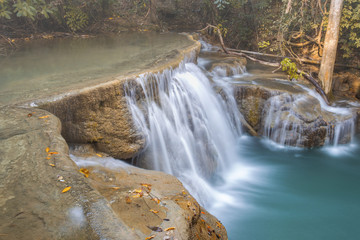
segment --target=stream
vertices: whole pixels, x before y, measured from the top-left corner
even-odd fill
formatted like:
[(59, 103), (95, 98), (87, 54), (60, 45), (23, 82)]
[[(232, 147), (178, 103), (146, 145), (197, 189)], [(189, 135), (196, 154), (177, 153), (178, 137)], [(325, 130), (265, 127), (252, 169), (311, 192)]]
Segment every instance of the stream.
[[(276, 144), (271, 134), (258, 138), (251, 137), (244, 133), (233, 92), (233, 85), (249, 81), (255, 84), (268, 84), (263, 70), (258, 67), (248, 70), (234, 67), (230, 78), (225, 69), (217, 68), (210, 71), (207, 66), (213, 61), (210, 53), (217, 50), (203, 43), (203, 49), (198, 60), (198, 65), (188, 62), (183, 63), (179, 68), (155, 75), (144, 75), (137, 79), (136, 87), (132, 84), (126, 87), (128, 103), (138, 127), (146, 135), (148, 145), (145, 151), (133, 161), (137, 166), (163, 171), (178, 177), (196, 199), (212, 213), (221, 220), (227, 229), (229, 239), (274, 240), (284, 240), (353, 239), (360, 235), (360, 230), (357, 223), (360, 216), (360, 190), (357, 185), (360, 178), (360, 158), (359, 137), (354, 135), (355, 122), (353, 117), (344, 121), (340, 120), (328, 134), (325, 147), (310, 149), (288, 146), (286, 141), (281, 139)], [(310, 105), (315, 101), (319, 101), (322, 109), (328, 114), (339, 115), (339, 119), (352, 112), (346, 107), (325, 106), (319, 96), (308, 87), (288, 82), (282, 73), (271, 76), (276, 84), (287, 85), (301, 89), (312, 99), (304, 104)], [(346, 144), (340, 144), (338, 140), (345, 134), (352, 137), (351, 142)], [(289, 134), (289, 130), (285, 128), (276, 135)], [(218, 88), (222, 89), (222, 97), (214, 91)], [(138, 94), (144, 95), (144, 101), (137, 98)], [(281, 107), (281, 104), (275, 105), (271, 102), (270, 106)]]
[[(270, 74), (270, 69), (249, 63), (247, 68), (235, 65), (229, 70), (220, 65), (211, 69), (215, 62), (222, 63), (226, 59), (216, 54), (217, 48), (202, 41), (203, 47), (196, 64), (190, 57), (182, 62), (178, 68), (166, 70), (161, 73), (140, 75), (136, 80), (127, 82), (124, 86), (128, 106), (139, 134), (143, 134), (147, 144), (143, 152), (131, 161), (134, 165), (144, 168), (162, 171), (176, 176), (196, 199), (203, 206), (223, 223), (231, 240), (243, 239), (248, 240), (353, 240), (360, 236), (359, 220), (360, 216), (360, 136), (355, 134), (356, 123), (352, 108), (359, 108), (360, 104), (355, 102), (340, 102), (333, 106), (326, 106), (319, 95), (307, 85), (288, 81), (283, 73)], [(50, 45), (42, 41), (26, 44), (24, 49), (12, 56), (0, 58), (0, 107), (12, 103), (21, 103), (108, 81), (118, 76), (143, 72), (160, 59), (169, 55), (177, 47), (186, 47), (192, 44), (184, 35), (166, 34), (141, 34), (129, 33), (116, 38), (71, 39), (57, 39)], [(265, 86), (274, 91), (266, 101), (265, 110), (261, 113), (263, 121), (262, 137), (251, 137), (245, 131), (235, 92), (236, 87), (244, 85)], [(323, 126), (318, 135), (323, 134), (325, 147), (306, 148), (290, 146), (306, 144), (301, 133), (308, 129), (294, 121), (298, 116), (294, 109), (311, 109), (315, 113), (305, 112), (301, 117), (315, 120), (314, 126)], [(285, 88), (286, 94), (276, 95), (276, 87)], [(317, 115), (324, 115), (324, 121), (317, 121)], [(330, 126), (326, 125), (328, 118), (332, 121)]]

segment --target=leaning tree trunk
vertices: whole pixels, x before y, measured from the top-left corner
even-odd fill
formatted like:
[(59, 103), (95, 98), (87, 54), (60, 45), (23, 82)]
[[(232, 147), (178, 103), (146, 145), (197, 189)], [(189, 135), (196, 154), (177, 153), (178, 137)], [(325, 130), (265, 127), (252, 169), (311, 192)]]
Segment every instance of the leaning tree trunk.
[(343, 4), (343, 0), (331, 0), (328, 25), (326, 33), (323, 51), (323, 54), (321, 62), (319, 74), (319, 78), (322, 82), (325, 93), (328, 94), (332, 91), (332, 80), (337, 48), (338, 43), (340, 22), (342, 8)]

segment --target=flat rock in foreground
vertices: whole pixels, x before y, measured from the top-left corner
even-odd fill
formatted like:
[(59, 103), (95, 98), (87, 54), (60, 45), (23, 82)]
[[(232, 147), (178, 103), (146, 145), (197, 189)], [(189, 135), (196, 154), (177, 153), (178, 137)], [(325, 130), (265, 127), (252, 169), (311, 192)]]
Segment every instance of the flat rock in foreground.
[[(187, 192), (176, 178), (166, 174), (147, 170), (143, 170), (131, 167), (131, 171), (127, 170), (111, 171), (100, 166), (90, 168), (89, 179), (79, 172), (79, 168), (69, 157), (67, 144), (60, 134), (61, 126), (59, 119), (43, 110), (4, 107), (0, 112), (0, 239), (143, 239), (147, 236), (155, 235), (156, 239), (163, 239), (163, 237), (174, 237), (178, 239), (196, 239), (197, 235), (201, 239), (216, 239), (220, 237), (226, 239), (226, 230), (215, 218), (202, 209), (199, 205)], [(160, 202), (152, 200), (149, 194), (138, 198), (129, 191), (143, 187), (142, 183), (152, 184), (151, 194), (156, 195)], [(148, 227), (160, 227), (163, 231), (171, 226), (176, 228), (165, 232), (153, 232)], [(63, 192), (67, 187), (72, 187), (67, 192)]]

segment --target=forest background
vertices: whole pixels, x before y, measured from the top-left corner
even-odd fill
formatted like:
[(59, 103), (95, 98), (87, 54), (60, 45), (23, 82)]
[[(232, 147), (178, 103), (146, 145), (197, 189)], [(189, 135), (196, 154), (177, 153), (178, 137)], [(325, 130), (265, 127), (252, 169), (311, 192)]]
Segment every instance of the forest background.
[[(325, 35), (328, 23), (331, 0), (87, 0), (0, 0), (0, 55), (7, 55), (23, 41), (29, 41), (35, 38), (50, 38), (67, 35), (78, 36), (87, 34), (114, 33), (129, 31), (195, 31), (203, 28), (209, 24), (216, 26), (223, 36), (226, 46), (232, 48), (243, 49), (282, 57), (289, 56), (301, 65), (303, 60), (320, 61), (323, 53)], [(336, 71), (348, 70), (357, 76), (360, 63), (360, 0), (344, 0), (343, 5), (340, 24), (339, 43), (335, 62), (343, 66)], [(316, 64), (312, 68), (308, 66), (307, 71), (315, 75), (319, 72)], [(355, 95), (360, 93), (349, 83), (349, 91)]]

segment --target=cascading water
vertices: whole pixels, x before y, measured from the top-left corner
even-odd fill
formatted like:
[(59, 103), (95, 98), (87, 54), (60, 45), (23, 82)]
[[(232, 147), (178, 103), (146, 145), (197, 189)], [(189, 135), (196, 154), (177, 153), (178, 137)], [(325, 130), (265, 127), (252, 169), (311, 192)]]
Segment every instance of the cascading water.
[[(177, 69), (165, 71), (161, 74), (145, 75), (140, 77), (126, 87), (127, 101), (138, 127), (146, 135), (148, 146), (146, 155), (151, 154), (150, 168), (169, 173), (179, 178), (199, 201), (206, 206), (215, 194), (209, 184), (210, 179), (226, 170), (229, 162), (237, 156), (236, 150), (237, 140), (241, 133), (240, 114), (237, 109), (231, 89), (223, 85), (223, 97), (216, 93), (208, 78), (200, 68), (192, 62), (184, 63)], [(145, 96), (140, 99), (136, 96)]]
[[(341, 144), (349, 142), (353, 139), (355, 131), (356, 114), (350, 109), (337, 107), (333, 107), (326, 105), (322, 98), (315, 91), (303, 86), (300, 86), (305, 90), (304, 94), (290, 94), (286, 93), (272, 96), (268, 99), (263, 111), (263, 135), (272, 140), (282, 145), (308, 147), (323, 145), (332, 145), (336, 146), (341, 143)], [(314, 136), (315, 133), (319, 136)]]
[[(357, 203), (360, 195), (345, 184), (356, 184), (356, 175), (360, 166), (356, 161), (359, 150), (357, 143), (348, 145), (337, 155), (326, 149), (296, 149), (284, 147), (277, 148), (278, 145), (242, 134), (240, 119), (244, 117), (238, 112), (237, 101), (234, 97), (235, 83), (243, 84), (248, 74), (241, 76), (230, 76), (224, 71), (209, 71), (212, 59), (200, 58), (197, 65), (191, 62), (183, 63), (176, 69), (157, 74), (143, 75), (125, 86), (128, 104), (139, 132), (144, 134), (148, 145), (136, 160), (137, 165), (170, 173), (179, 178), (194, 197), (213, 214), (221, 220), (227, 228), (229, 239), (322, 239), (324, 235), (328, 239), (345, 239), (346, 234), (352, 232), (357, 236), (358, 228), (355, 220), (360, 213)], [(291, 144), (302, 144), (302, 133), (319, 128), (317, 133), (326, 135), (326, 143), (335, 145), (354, 134), (354, 120), (351, 110), (326, 106), (318, 95), (308, 88), (298, 94), (283, 94), (275, 93), (267, 99), (264, 108), (262, 124), (264, 129), (263, 135), (284, 145)], [(347, 223), (340, 228), (347, 230), (345, 234), (328, 224), (329, 216), (337, 224)], [(214, 50), (211, 46), (206, 46), (205, 51)], [(338, 157), (346, 157), (346, 161), (339, 161)], [(338, 171), (337, 164), (339, 164), (342, 171)], [(338, 211), (348, 213), (338, 215)], [(348, 218), (352, 213), (356, 218)], [(332, 118), (334, 122), (325, 122)], [(299, 108), (303, 114), (298, 114)], [(351, 163), (348, 169), (347, 161)], [(305, 226), (309, 232), (304, 231)]]

